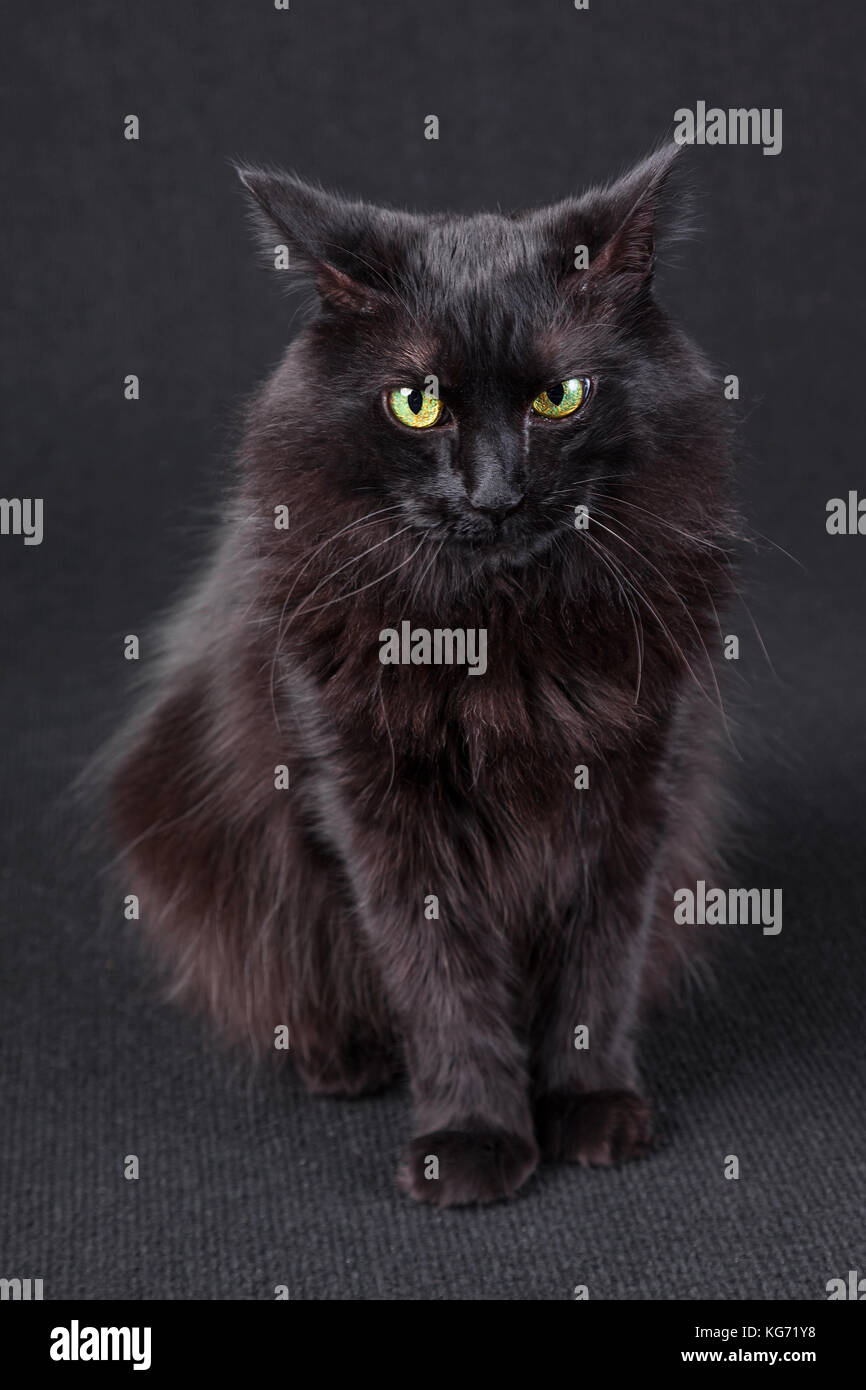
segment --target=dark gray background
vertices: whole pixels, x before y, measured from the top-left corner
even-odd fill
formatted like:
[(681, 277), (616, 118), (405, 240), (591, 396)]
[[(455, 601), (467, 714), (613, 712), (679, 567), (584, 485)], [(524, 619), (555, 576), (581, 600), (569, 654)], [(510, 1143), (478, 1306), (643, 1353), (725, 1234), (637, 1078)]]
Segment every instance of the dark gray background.
[[(862, 779), (863, 579), (866, 538), (826, 536), (825, 502), (863, 484), (863, 6), (795, 1), (597, 0), (582, 14), (567, 0), (297, 1), (283, 14), (265, 0), (6, 5), (2, 93), (5, 312), (2, 341), (2, 495), (45, 498), (46, 534), (41, 548), (2, 536), (2, 997), (0, 1001), (0, 1276), (44, 1278), (46, 1297), (269, 1298), (278, 1282), (304, 1298), (567, 1298), (580, 1282), (597, 1298), (823, 1298), (827, 1279), (866, 1267), (862, 1214), (864, 1180)], [(307, 1099), (288, 1074), (257, 1073), (159, 1000), (116, 903), (102, 925), (100, 858), (78, 849), (64, 788), (128, 704), (132, 672), (121, 659), (122, 634), (143, 631), (194, 568), (227, 473), (238, 406), (280, 354), (295, 312), (256, 265), (229, 157), (281, 164), (353, 194), (423, 209), (509, 207), (556, 199), (628, 166), (670, 130), (675, 109), (697, 103), (784, 108), (784, 149), (775, 159), (750, 146), (691, 150), (703, 232), (662, 269), (662, 292), (720, 368), (741, 377), (741, 502), (759, 540), (747, 557), (746, 593), (776, 668), (771, 674), (743, 609), (730, 614), (743, 651), (733, 677), (740, 785), (752, 818), (740, 850), (737, 883), (784, 888), (782, 936), (732, 927), (715, 991), (664, 1022), (648, 1046), (647, 1077), (661, 1107), (664, 1145), (651, 1161), (609, 1173), (545, 1169), (513, 1206), (443, 1214), (413, 1208), (391, 1186), (408, 1112), (404, 1094), (352, 1104)], [(141, 375), (141, 402), (122, 400), (125, 373)], [(141, 141), (123, 140), (123, 116), (140, 115)], [(139, 1182), (122, 1179), (124, 1154), (141, 1157)], [(422, 139), (426, 114), (440, 116), (439, 143)], [(740, 1181), (722, 1179), (727, 1153), (740, 1156)]]

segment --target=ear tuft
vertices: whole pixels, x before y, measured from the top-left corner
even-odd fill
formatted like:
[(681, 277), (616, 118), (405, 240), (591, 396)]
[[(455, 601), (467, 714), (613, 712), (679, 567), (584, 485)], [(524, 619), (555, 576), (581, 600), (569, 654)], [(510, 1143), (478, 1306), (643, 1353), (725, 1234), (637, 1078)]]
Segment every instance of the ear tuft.
[[(681, 213), (684, 200), (681, 188), (678, 198), (674, 173), (681, 158), (681, 147), (673, 143), (660, 148), (621, 178), (606, 187), (592, 189), (578, 199), (561, 204), (541, 215), (557, 264), (561, 291), (567, 295), (590, 292), (621, 304), (631, 302), (650, 290), (656, 261), (656, 249), (659, 239), (671, 234), (672, 210)], [(573, 258), (576, 245), (587, 246), (589, 265), (578, 266)]]
[(280, 171), (270, 171), (243, 165), (235, 165), (236, 173), (250, 196), (258, 240), (270, 265), (275, 265), (278, 246), (288, 248), (288, 269), (312, 278), (322, 299), (333, 307), (356, 312), (371, 312), (379, 296), (364, 273), (365, 257), (360, 248), (371, 231), (377, 210), (358, 203), (351, 203), (314, 187), (294, 176)]
[(608, 190), (609, 207), (608, 224), (618, 223), (595, 257), (590, 267), (592, 276), (617, 277), (620, 291), (635, 293), (651, 283), (655, 266), (656, 244), (672, 173), (680, 154), (680, 146), (672, 144), (655, 152)]

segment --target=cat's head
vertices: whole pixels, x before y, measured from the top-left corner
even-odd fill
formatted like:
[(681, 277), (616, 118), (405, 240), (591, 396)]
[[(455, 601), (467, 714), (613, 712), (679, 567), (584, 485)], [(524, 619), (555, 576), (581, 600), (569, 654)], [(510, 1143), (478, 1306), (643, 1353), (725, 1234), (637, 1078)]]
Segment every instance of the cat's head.
[(369, 506), (394, 507), (394, 516), (453, 546), (494, 562), (523, 563), (553, 542), (576, 505), (589, 499), (594, 480), (627, 479), (678, 430), (691, 360), (652, 297), (658, 223), (673, 201), (670, 181), (677, 147), (656, 153), (619, 182), (553, 206), (509, 215), (417, 215), (346, 201), (282, 173), (238, 170), (253, 199), (269, 261), (309, 276), (318, 291), (318, 312), (297, 340), (280, 378), (299, 443), (346, 493), (361, 493)]

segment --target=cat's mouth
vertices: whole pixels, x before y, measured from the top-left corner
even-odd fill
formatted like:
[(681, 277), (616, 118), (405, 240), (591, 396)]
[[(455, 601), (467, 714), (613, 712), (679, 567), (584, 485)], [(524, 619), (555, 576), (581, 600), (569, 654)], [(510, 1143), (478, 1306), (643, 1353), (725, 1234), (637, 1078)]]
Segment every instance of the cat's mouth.
[(474, 563), (487, 563), (499, 565), (506, 563), (517, 565), (525, 564), (551, 547), (561, 526), (545, 518), (533, 518), (518, 511), (499, 520), (492, 520), (471, 515), (445, 519), (415, 519), (413, 524), (434, 541), (448, 547), (451, 552), (464, 556)]

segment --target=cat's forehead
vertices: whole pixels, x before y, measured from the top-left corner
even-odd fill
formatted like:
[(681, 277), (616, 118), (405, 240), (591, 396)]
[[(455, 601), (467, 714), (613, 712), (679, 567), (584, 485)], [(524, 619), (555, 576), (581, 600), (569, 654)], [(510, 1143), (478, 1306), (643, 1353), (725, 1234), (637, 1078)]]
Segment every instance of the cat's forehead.
[(452, 347), (456, 353), (481, 354), (486, 357), (504, 353), (519, 357), (532, 350), (539, 333), (548, 325), (556, 306), (555, 283), (538, 242), (527, 227), (505, 216), (484, 213), (473, 216), (431, 218), (422, 225), (405, 249), (401, 287), (409, 310), (433, 329), (443, 349)]
[(442, 284), (457, 291), (493, 288), (517, 274), (538, 276), (540, 268), (538, 243), (524, 225), (504, 216), (486, 213), (463, 217), (430, 219), (415, 245), (415, 265), (418, 270), (432, 275)]
[(541, 327), (558, 355), (574, 353), (573, 330), (599, 318), (595, 306), (608, 300), (607, 318), (623, 314), (650, 286), (655, 256), (657, 213), (679, 146), (659, 150), (615, 183), (549, 204), (505, 215), (490, 211), (467, 215), (409, 212), (342, 198), (281, 172), (240, 167), (239, 174), (252, 199), (265, 253), (272, 263), (275, 243), (289, 254), (289, 263), (314, 279), (329, 313), (352, 316), (380, 328), (378, 349), (394, 344), (412, 323), (426, 338), (450, 327), (459, 346), (472, 350), (480, 343), (508, 343), (512, 360), (519, 355), (519, 345)]

